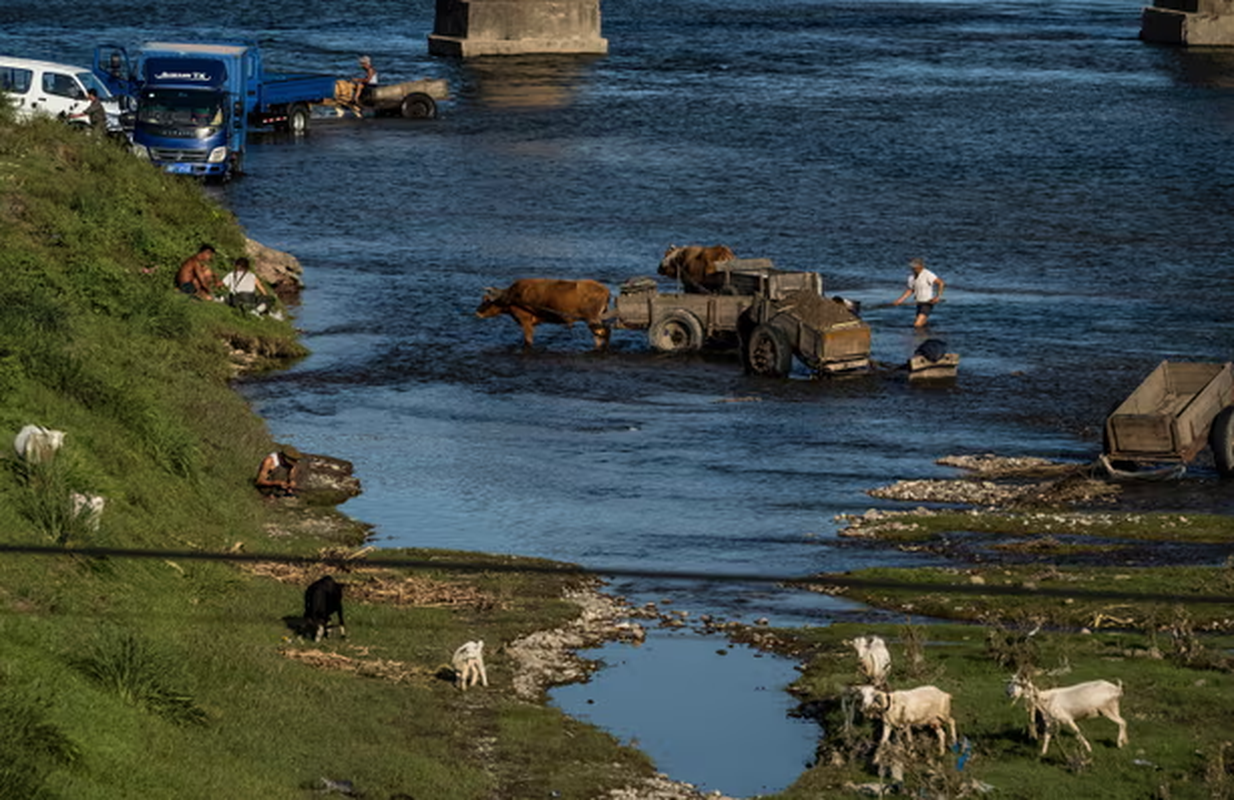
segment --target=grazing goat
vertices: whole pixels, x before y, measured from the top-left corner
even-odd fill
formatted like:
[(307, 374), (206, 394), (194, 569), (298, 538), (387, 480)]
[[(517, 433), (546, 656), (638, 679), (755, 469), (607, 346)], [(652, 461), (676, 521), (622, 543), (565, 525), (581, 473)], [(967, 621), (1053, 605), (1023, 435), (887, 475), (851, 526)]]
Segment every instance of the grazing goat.
[(488, 686), (486, 671), (483, 659), (483, 650), (484, 644), (482, 640), (465, 642), (453, 654), (452, 662), (456, 678), (456, 685), (463, 691), (479, 682), (484, 686)]
[(888, 742), (893, 728), (904, 730), (906, 741), (912, 742), (911, 727), (929, 726), (934, 730), (939, 740), (939, 755), (945, 754), (947, 742), (944, 724), (949, 728), (951, 742), (955, 743), (957, 739), (955, 722), (951, 715), (951, 695), (933, 686), (923, 686), (908, 690), (884, 691), (872, 686), (860, 686), (859, 690), (862, 696), (862, 712), (868, 715), (882, 717), (883, 725), (880, 747)]
[(872, 635), (858, 637), (850, 643), (856, 651), (861, 671), (869, 682), (879, 688), (887, 688), (887, 679), (891, 664), (891, 657), (884, 640), (880, 637)]
[(72, 518), (82, 520), (90, 531), (95, 532), (99, 530), (101, 518), (105, 505), (105, 498), (97, 495), (89, 495), (74, 492), (70, 494), (70, 509)]
[(1023, 698), (1028, 708), (1030, 717), (1030, 735), (1035, 735), (1036, 714), (1040, 714), (1046, 724), (1041, 755), (1046, 755), (1051, 735), (1051, 729), (1055, 724), (1064, 725), (1071, 729), (1089, 753), (1093, 748), (1077, 726), (1076, 720), (1102, 715), (1119, 726), (1117, 746), (1121, 748), (1128, 742), (1125, 720), (1119, 714), (1119, 699), (1123, 693), (1121, 680), (1117, 685), (1106, 680), (1097, 680), (1066, 687), (1042, 690), (1034, 686), (1027, 676), (1016, 676), (1008, 683), (1007, 693), (1013, 702)]
[(17, 434), (14, 441), (14, 449), (19, 458), (31, 464), (45, 463), (50, 461), (63, 443), (65, 435), (63, 431), (52, 430), (38, 425), (26, 425)]
[(344, 584), (335, 581), (331, 576), (327, 575), (314, 582), (306, 589), (304, 597), (304, 615), (306, 624), (314, 633), (314, 642), (319, 641), (328, 634), (330, 616), (334, 614), (338, 615), (338, 629), (341, 636), (346, 637), (342, 600)]

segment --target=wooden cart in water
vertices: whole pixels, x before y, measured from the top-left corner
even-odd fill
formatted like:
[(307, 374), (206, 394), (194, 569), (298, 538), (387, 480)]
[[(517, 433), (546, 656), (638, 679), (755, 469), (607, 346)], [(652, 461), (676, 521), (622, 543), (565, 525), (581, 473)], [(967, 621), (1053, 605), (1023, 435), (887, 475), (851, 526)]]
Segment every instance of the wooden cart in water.
[(1186, 363), (1163, 361), (1108, 417), (1105, 423), (1102, 462), (1113, 475), (1136, 474), (1126, 469), (1155, 464), (1173, 465), (1178, 472), (1209, 445), (1217, 470), (1224, 477), (1234, 477), (1234, 366), (1230, 363)]
[[(357, 105), (348, 101), (355, 86), (351, 80), (336, 81), (335, 96), (311, 107), (311, 116), (316, 121), (363, 118), (372, 116), (387, 117), (400, 116), (407, 119), (436, 119), (438, 115), (437, 101), (449, 98), (448, 82), (444, 79), (425, 78), (392, 84), (381, 84), (365, 88)], [(291, 115), (288, 125), (291, 132), (300, 133), (307, 131), (310, 117), (310, 109), (305, 105), (301, 116)]]
[(635, 279), (623, 285), (611, 313), (616, 328), (646, 330), (650, 347), (665, 353), (694, 351), (709, 347), (739, 347), (745, 369), (756, 374), (779, 377), (789, 374), (794, 356), (812, 370), (829, 373), (869, 367), (870, 328), (840, 302), (822, 297), (822, 277), (816, 273), (777, 270), (769, 259), (736, 259), (716, 265), (724, 280), (714, 293), (661, 293), (654, 279)]

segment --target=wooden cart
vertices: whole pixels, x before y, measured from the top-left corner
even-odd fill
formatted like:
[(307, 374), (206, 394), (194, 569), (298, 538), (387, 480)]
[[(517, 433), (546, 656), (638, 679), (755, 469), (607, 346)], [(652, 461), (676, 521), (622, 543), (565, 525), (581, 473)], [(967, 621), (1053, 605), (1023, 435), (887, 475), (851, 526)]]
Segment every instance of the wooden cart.
[(814, 272), (777, 270), (769, 259), (736, 259), (716, 265), (724, 280), (716, 293), (661, 293), (653, 278), (628, 280), (617, 297), (612, 315), (615, 328), (646, 330), (650, 346), (661, 352), (687, 352), (709, 347), (739, 347), (746, 370), (762, 375), (783, 376), (789, 373), (794, 355), (813, 371), (826, 372), (863, 368), (869, 366), (870, 328), (841, 304), (822, 297), (822, 277)]
[(1108, 417), (1105, 424), (1103, 462), (1113, 474), (1123, 473), (1126, 466), (1136, 467), (1153, 464), (1183, 465), (1193, 460), (1206, 445), (1211, 448), (1217, 470), (1224, 477), (1234, 476), (1234, 366), (1230, 363), (1186, 363), (1163, 361)]

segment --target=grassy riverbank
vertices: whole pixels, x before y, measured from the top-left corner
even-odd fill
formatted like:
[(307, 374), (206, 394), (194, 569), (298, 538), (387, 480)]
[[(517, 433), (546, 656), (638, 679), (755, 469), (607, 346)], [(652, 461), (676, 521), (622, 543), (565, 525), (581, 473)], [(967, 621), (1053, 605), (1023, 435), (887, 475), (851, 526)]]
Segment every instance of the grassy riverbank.
[[(1090, 635), (1044, 631), (1028, 637), (1029, 627), (940, 624), (922, 625), (910, 620), (901, 625), (837, 625), (832, 628), (775, 632), (782, 648), (807, 656), (809, 664), (794, 688), (804, 710), (829, 732), (815, 765), (781, 796), (784, 800), (857, 795), (845, 786), (877, 783), (877, 771), (871, 764), (880, 728), (859, 715), (847, 729), (842, 701), (848, 687), (861, 683), (854, 653), (842, 640), (865, 634), (879, 634), (888, 641), (892, 656), (891, 684), (898, 689), (931, 683), (953, 695), (952, 712), (968, 756), (962, 763), (957, 751), (938, 758), (935, 739), (927, 729), (914, 738), (919, 746), (905, 764), (906, 794), (935, 797), (986, 796), (1005, 798), (1228, 798), (1234, 796), (1234, 748), (1229, 721), (1234, 715), (1234, 675), (1224, 654), (1234, 643), (1229, 636), (1205, 639), (1202, 651), (1185, 652), (1165, 633), (1153, 638), (1134, 632), (1100, 632)], [(1078, 722), (1094, 751), (1087, 754), (1070, 731), (1055, 732), (1047, 756), (1039, 756), (1041, 743), (1028, 738), (1028, 714), (1022, 705), (1012, 705), (1004, 690), (1009, 677), (1017, 667), (1036, 667), (1041, 688), (1101, 679), (1123, 682), (1121, 712), (1128, 725), (1129, 745), (1120, 749), (1115, 746), (1116, 725), (1102, 717)]]
[[(324, 778), (350, 782), (368, 798), (493, 798), (596, 797), (652, 773), (645, 756), (510, 689), (514, 666), (501, 647), (527, 634), (576, 618), (578, 607), (562, 598), (580, 579), (536, 561), (458, 554), (409, 553), (417, 558), (469, 559), (472, 571), (343, 569), (355, 592), (347, 607), (349, 636), (314, 646), (291, 636), (281, 617), (298, 614), (306, 572), (287, 574), (276, 567), (181, 558), (82, 557), (71, 552), (82, 547), (315, 555), (324, 545), (359, 544), (364, 531), (320, 510), (262, 502), (250, 485), (257, 462), (271, 446), (267, 429), (229, 385), (232, 344), (260, 340), (270, 352), (301, 353), (293, 327), (189, 299), (172, 289), (173, 269), (204, 240), (228, 258), (243, 254), (243, 232), (232, 215), (207, 199), (195, 183), (165, 177), (118, 148), (49, 120), (19, 127), (0, 114), (0, 429), (0, 545), (65, 547), (56, 555), (5, 554), (0, 560), (0, 798), (130, 799), (135, 798), (300, 798), (316, 796)], [(476, 637), (486, 640), (491, 689), (459, 693), (442, 670), (455, 646)], [(14, 457), (10, 441), (22, 426), (33, 423), (67, 432), (65, 444), (50, 465), (33, 468)], [(67, 513), (70, 491), (101, 495), (107, 504), (97, 531)]]

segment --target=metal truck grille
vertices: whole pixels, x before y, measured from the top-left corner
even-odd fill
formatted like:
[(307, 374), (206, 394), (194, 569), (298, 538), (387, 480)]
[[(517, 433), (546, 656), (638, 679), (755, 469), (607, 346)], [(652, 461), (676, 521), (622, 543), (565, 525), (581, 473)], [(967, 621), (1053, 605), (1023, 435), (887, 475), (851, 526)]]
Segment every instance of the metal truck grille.
[(152, 151), (152, 159), (159, 161), (205, 162), (208, 155), (208, 150), (194, 150), (164, 149), (154, 148)]

